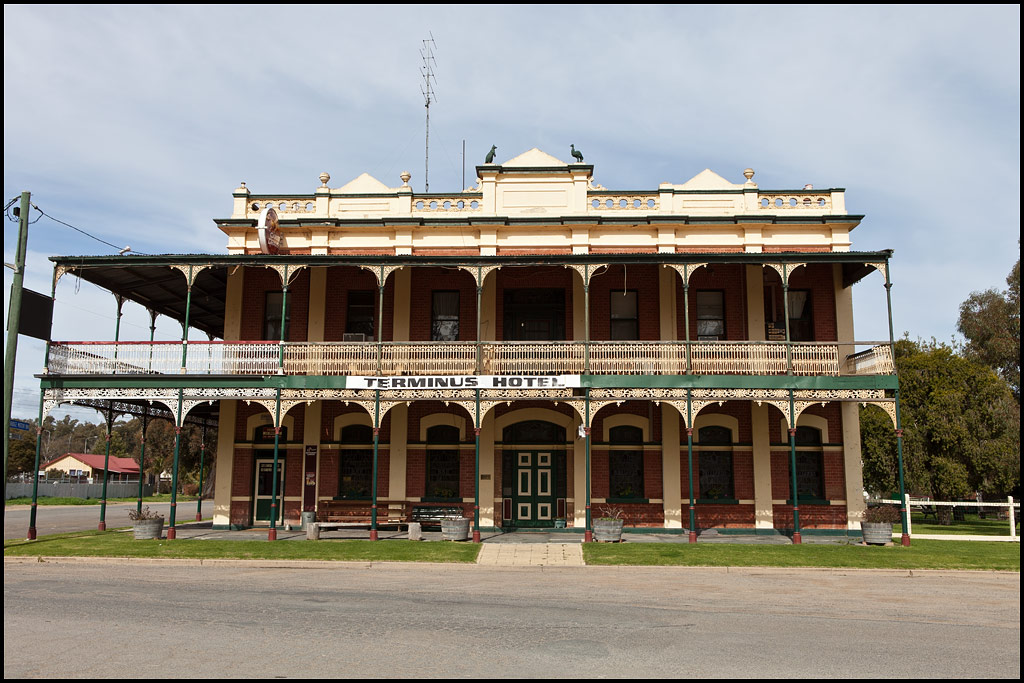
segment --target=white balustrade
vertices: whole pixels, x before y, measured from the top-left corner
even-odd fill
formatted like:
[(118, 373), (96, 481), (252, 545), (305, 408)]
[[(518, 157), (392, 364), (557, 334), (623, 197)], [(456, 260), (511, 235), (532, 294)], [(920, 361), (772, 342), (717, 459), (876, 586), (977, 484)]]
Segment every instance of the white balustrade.
[(684, 374), (686, 365), (685, 358), (685, 345), (678, 342), (653, 342), (638, 341), (634, 342), (595, 342), (591, 344), (589, 354), (589, 371), (594, 374), (612, 374), (621, 375), (644, 374)]
[(585, 344), (573, 342), (488, 342), (483, 344), (483, 374), (581, 374), (584, 369), (584, 356)]
[[(323, 376), (378, 375), (474, 374), (477, 370), (477, 342), (298, 342), (283, 344), (283, 370), (285, 374)], [(49, 347), (48, 372), (63, 375), (132, 375), (181, 373), (182, 344), (178, 342), (153, 343), (137, 342), (56, 342)], [(482, 374), (583, 374), (587, 350), (584, 342), (481, 342)], [(623, 375), (686, 374), (686, 344), (682, 342), (636, 341), (624, 342), (600, 341), (589, 344), (589, 371), (594, 374)], [(692, 375), (779, 375), (787, 373), (786, 344), (770, 342), (694, 342), (690, 344)], [(274, 342), (189, 342), (184, 372), (193, 375), (274, 375), (280, 372), (281, 346)], [(836, 376), (840, 375), (839, 343), (790, 345), (793, 374), (808, 376)], [(880, 345), (846, 358), (841, 374), (893, 374), (894, 368), (889, 345)]]

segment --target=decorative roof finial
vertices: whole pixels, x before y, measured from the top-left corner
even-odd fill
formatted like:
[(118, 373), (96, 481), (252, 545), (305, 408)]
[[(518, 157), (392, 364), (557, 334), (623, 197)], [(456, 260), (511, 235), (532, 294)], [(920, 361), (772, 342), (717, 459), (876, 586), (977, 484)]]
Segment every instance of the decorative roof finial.
[(487, 155), (486, 155), (484, 163), (489, 164), (493, 163), (494, 158), (497, 147), (493, 144), (491, 148)]
[(321, 182), (321, 187), (327, 187), (327, 184), (330, 179), (329, 173), (324, 172), (319, 175), (319, 179)]
[(584, 159), (583, 155), (581, 151), (575, 149), (574, 144), (570, 144), (571, 151), (571, 155), (573, 156), (577, 163), (583, 163), (583, 159)]
[(744, 177), (746, 178), (748, 182), (751, 182), (753, 177), (756, 174), (752, 168), (746, 168), (743, 172)]
[(406, 188), (409, 187), (409, 180), (411, 179), (411, 175), (409, 171), (404, 171), (399, 175), (403, 183), (402, 188)]

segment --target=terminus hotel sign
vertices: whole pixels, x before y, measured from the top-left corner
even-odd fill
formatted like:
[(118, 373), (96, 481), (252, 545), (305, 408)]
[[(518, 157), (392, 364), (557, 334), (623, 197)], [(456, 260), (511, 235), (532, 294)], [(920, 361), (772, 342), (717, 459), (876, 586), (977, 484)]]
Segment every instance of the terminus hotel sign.
[(579, 388), (581, 384), (579, 375), (432, 375), (426, 376), (385, 377), (355, 376), (347, 376), (345, 386), (349, 389), (397, 390), (410, 389), (542, 389)]

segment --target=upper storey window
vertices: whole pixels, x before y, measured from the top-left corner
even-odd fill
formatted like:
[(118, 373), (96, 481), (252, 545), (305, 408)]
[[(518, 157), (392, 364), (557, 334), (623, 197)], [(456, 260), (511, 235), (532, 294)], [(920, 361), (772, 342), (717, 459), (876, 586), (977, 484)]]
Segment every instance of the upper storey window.
[(505, 340), (514, 341), (557, 341), (565, 339), (565, 293), (563, 289), (547, 288), (504, 289), (503, 302), (504, 312), (503, 319)]
[(370, 290), (349, 290), (348, 295), (345, 335), (363, 335), (364, 340), (370, 341), (374, 340), (374, 292)]
[(716, 291), (698, 291), (696, 295), (697, 321), (697, 335), (699, 341), (715, 341), (725, 338), (724, 292)]
[[(263, 340), (278, 341), (282, 339), (282, 308), (283, 292), (277, 291), (275, 292), (267, 292), (265, 296), (265, 309), (264, 313)], [(288, 311), (284, 310), (284, 320), (285, 334), (287, 334), (288, 315)]]
[(639, 335), (637, 294), (635, 290), (620, 292), (614, 291), (610, 293), (610, 340), (637, 340)]
[(431, 341), (459, 341), (459, 320), (460, 296), (458, 291), (434, 291), (432, 297), (431, 330)]
[(790, 337), (792, 341), (814, 341), (814, 330), (810, 290), (789, 290), (789, 311)]

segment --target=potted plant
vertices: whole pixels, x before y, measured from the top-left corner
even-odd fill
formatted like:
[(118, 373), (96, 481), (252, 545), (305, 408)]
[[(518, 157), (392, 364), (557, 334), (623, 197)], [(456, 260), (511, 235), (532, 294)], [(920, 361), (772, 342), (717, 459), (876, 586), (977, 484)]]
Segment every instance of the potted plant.
[(458, 517), (441, 518), (442, 540), (463, 541), (468, 540), (469, 536), (470, 518), (460, 516)]
[(593, 524), (594, 528), (594, 538), (599, 542), (620, 542), (622, 534), (624, 519), (624, 513), (622, 509), (614, 506), (601, 507), (601, 516), (594, 520)]
[(567, 528), (567, 519), (564, 517), (559, 517), (554, 520), (556, 530), (557, 529), (563, 529)]
[(135, 539), (160, 539), (164, 523), (164, 517), (147, 506), (139, 510), (130, 510), (128, 514), (130, 519), (133, 523), (133, 531)]
[(879, 505), (867, 508), (861, 526), (864, 544), (879, 544), (883, 545), (892, 543), (893, 529), (893, 524), (900, 521), (900, 512), (894, 505)]

